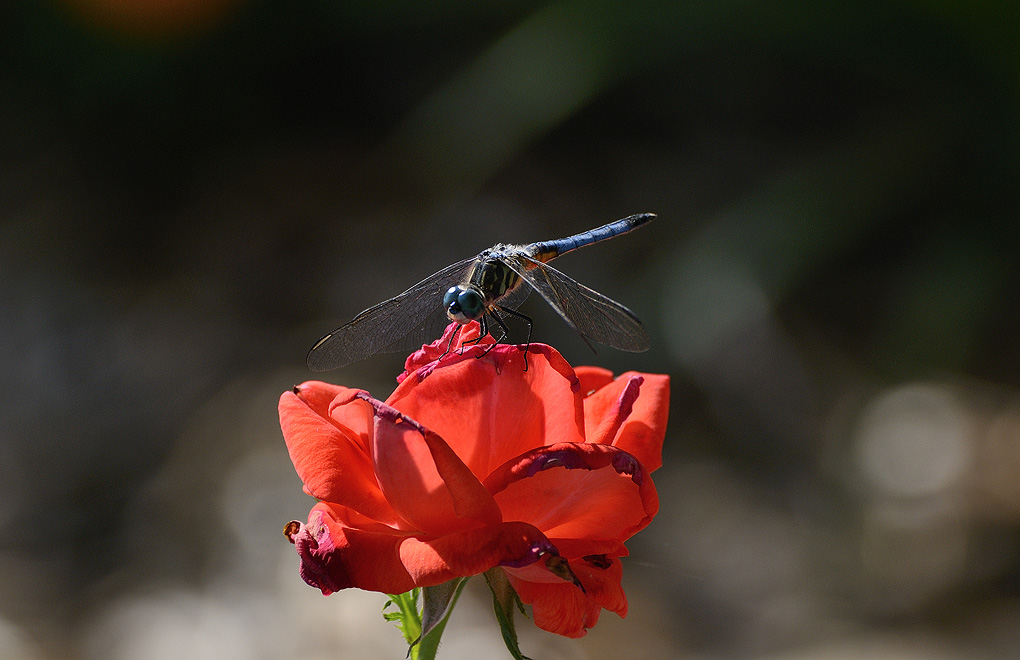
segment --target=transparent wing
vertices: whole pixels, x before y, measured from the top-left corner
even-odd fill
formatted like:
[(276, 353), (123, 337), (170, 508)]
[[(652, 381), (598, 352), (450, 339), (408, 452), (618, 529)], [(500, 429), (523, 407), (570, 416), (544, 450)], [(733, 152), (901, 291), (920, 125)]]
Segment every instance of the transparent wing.
[(501, 260), (519, 275), (545, 299), (561, 317), (583, 337), (620, 350), (632, 352), (641, 352), (650, 348), (650, 338), (641, 323), (630, 310), (609, 298), (581, 284), (547, 264), (521, 254)]
[(366, 358), (376, 353), (420, 347), (424, 341), (439, 336), (438, 330), (446, 324), (441, 302), (442, 296), (449, 287), (461, 281), (477, 258), (473, 257), (448, 266), (421, 281), (400, 294), (362, 312), (349, 322), (323, 337), (312, 347), (306, 358), (306, 364), (312, 371), (325, 371), (343, 367)]
[[(408, 334), (379, 349), (378, 353), (412, 352), (442, 336), (445, 329), (452, 321), (448, 317), (441, 301), (441, 294), (434, 299), (434, 309), (424, 312), (424, 316)], [(440, 292), (444, 292), (453, 284), (444, 287)], [(454, 283), (461, 281), (455, 280)]]

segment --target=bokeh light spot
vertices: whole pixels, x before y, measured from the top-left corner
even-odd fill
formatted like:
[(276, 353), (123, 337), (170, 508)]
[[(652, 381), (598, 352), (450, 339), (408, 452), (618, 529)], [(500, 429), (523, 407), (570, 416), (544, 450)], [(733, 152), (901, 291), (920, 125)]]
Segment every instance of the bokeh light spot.
[(944, 388), (928, 385), (909, 385), (881, 394), (867, 406), (861, 417), (857, 433), (857, 449), (859, 466), (870, 482), (884, 493), (891, 496), (916, 497), (935, 495), (953, 485), (968, 467), (970, 456), (968, 420), (962, 407), (954, 395)]

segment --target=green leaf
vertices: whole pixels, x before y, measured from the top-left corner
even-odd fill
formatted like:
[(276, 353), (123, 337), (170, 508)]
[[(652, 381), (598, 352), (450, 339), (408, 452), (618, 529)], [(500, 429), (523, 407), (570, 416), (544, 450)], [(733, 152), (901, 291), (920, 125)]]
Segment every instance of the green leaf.
[(520, 651), (513, 620), (514, 608), (525, 614), (523, 604), (501, 568), (497, 567), (484, 572), (484, 576), (493, 596), (495, 614), (500, 626), (502, 635), (507, 648), (515, 660), (531, 660)]
[(422, 635), (428, 635), (448, 616), (463, 584), (467, 578), (458, 578), (439, 585), (423, 588), (422, 629)]
[[(412, 660), (418, 660), (419, 655), (416, 644), (421, 636), (422, 622), (417, 605), (421, 589), (416, 588), (404, 594), (389, 595), (389, 600), (383, 605), (383, 616), (386, 621), (394, 622), (409, 645), (408, 657)], [(391, 606), (396, 607), (398, 611), (392, 612), (385, 611)]]
[(439, 644), (440, 639), (453, 608), (469, 578), (464, 577), (455, 579), (443, 584), (432, 587), (425, 587), (422, 591), (423, 612), (422, 617), (422, 628), (423, 632), (417, 647), (418, 652), (417, 660), (434, 660)]

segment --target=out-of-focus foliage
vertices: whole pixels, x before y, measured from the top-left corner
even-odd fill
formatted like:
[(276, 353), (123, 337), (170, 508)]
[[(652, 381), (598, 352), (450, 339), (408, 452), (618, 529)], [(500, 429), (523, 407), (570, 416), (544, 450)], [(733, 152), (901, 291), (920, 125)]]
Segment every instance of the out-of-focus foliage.
[[(663, 512), (634, 544), (625, 584), (632, 606), (626, 622), (607, 617), (579, 644), (522, 629), (524, 651), (541, 658), (998, 658), (1020, 649), (1020, 221), (1020, 5), (1014, 2), (480, 2), (17, 0), (0, 8), (0, 520), (0, 649), (11, 658), (182, 658), (400, 657), (402, 642), (378, 613), (386, 597), (351, 591), (324, 599), (301, 583), (281, 525), (309, 509), (279, 436), (274, 404), (280, 392), (305, 378), (303, 354), (320, 334), (439, 268), (497, 242), (556, 238), (643, 210), (661, 216), (649, 228), (557, 261), (566, 272), (636, 310), (653, 334), (654, 350), (638, 356), (590, 350), (541, 304), (530, 304), (537, 340), (553, 343), (574, 363), (672, 373), (674, 405), (663, 471), (656, 473)], [(504, 653), (484, 592), (472, 584), (450, 622), (442, 654), (474, 658)], [(401, 356), (379, 356), (326, 378), (386, 396)]]

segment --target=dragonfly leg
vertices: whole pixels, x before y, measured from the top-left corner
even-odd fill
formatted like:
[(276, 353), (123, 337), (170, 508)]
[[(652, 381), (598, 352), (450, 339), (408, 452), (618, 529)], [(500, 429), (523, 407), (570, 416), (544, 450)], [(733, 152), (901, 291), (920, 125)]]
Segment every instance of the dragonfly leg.
[[(524, 369), (526, 372), (528, 368), (527, 355), (531, 341), (533, 326), (533, 322), (531, 318), (515, 310), (505, 307), (500, 307), (495, 307), (501, 312), (521, 319), (527, 323), (528, 327), (528, 335), (525, 343), (524, 358)], [(498, 320), (505, 333), (508, 332), (505, 324), (499, 318), (494, 316)]]
[(488, 334), (488, 330), (486, 320), (486, 315), (485, 314), (478, 320), (480, 328), (479, 334), (476, 338), (467, 340), (462, 343), (461, 349), (463, 350), (463, 345), (476, 345)]
[[(496, 321), (503, 333), (503, 339), (505, 339), (509, 333), (509, 330), (494, 308), (487, 313), (486, 316), (491, 316), (492, 319)], [(500, 340), (493, 335), (493, 339), (498, 339), (486, 350), (486, 354), (493, 347), (498, 344)], [(499, 308), (501, 312), (503, 308)]]
[(451, 335), (451, 337), (447, 347), (444, 353), (440, 356), (439, 360), (440, 360), (450, 353), (453, 345), (458, 335), (462, 331), (463, 326), (458, 326)]
[[(498, 314), (495, 308), (494, 308), (487, 311), (483, 316), (483, 322), (486, 317), (491, 317), (500, 327), (503, 333), (503, 337), (505, 338), (508, 332), (508, 328)], [(499, 344), (500, 340), (493, 335), (494, 340), (483, 352), (476, 356), (477, 360), (487, 355), (493, 348)], [(495, 366), (497, 374), (501, 372), (500, 366), (497, 362)]]

